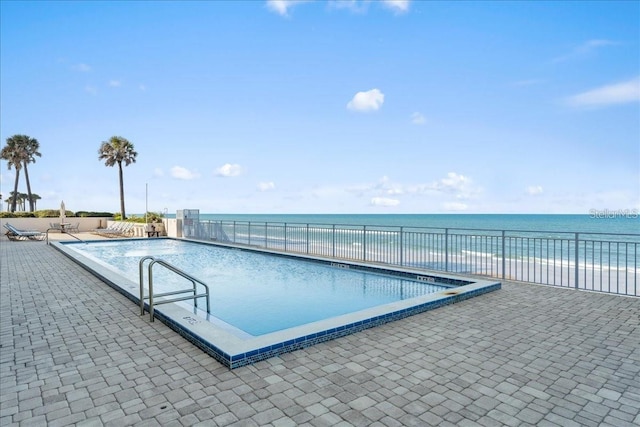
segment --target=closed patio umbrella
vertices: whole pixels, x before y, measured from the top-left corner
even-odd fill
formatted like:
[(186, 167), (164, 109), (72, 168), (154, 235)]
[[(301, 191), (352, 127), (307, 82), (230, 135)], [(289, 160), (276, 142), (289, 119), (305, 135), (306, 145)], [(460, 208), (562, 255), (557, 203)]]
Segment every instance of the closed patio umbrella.
[(65, 206), (64, 201), (62, 201), (60, 207), (60, 222), (61, 224), (65, 223), (66, 217), (66, 210)]

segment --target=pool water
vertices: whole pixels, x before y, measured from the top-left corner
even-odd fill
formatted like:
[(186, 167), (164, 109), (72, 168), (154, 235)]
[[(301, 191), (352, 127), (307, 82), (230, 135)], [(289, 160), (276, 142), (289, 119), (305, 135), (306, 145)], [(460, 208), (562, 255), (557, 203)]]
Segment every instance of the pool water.
[[(96, 242), (85, 245), (74, 245), (75, 250), (104, 264), (130, 278), (137, 278), (139, 274), (139, 260), (145, 256), (152, 256), (167, 262), (207, 284), (210, 288), (211, 320), (215, 322), (225, 322), (238, 335), (257, 336), (322, 320), (394, 302), (445, 290), (447, 286), (421, 282), (400, 277), (337, 267), (329, 264), (245, 251), (169, 239), (138, 240)], [(153, 269), (154, 293), (187, 288), (190, 282), (158, 266)], [(193, 301), (180, 303), (192, 307)], [(206, 306), (203, 301), (197, 305), (201, 308)]]
[[(155, 306), (155, 317), (227, 367), (233, 369), (410, 316), (458, 302), (500, 289), (501, 283), (407, 267), (388, 266), (287, 254), (246, 247), (234, 248), (207, 242), (168, 238), (154, 238), (80, 242), (53, 242), (53, 246), (136, 304), (140, 304), (140, 260), (148, 256), (169, 263), (210, 286), (211, 315), (206, 315), (204, 300), (195, 309), (192, 301)], [(182, 279), (155, 263), (152, 267), (154, 294), (191, 287), (191, 282)], [(150, 260), (142, 264), (147, 279)], [(148, 283), (145, 279), (144, 284), (148, 295)]]

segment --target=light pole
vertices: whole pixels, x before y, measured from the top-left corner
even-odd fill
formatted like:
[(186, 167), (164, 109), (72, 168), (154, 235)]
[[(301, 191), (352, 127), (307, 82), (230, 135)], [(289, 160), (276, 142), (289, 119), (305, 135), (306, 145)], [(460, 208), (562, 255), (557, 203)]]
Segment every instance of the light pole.
[(148, 230), (148, 187), (148, 183), (146, 183), (145, 186), (145, 226), (147, 232)]

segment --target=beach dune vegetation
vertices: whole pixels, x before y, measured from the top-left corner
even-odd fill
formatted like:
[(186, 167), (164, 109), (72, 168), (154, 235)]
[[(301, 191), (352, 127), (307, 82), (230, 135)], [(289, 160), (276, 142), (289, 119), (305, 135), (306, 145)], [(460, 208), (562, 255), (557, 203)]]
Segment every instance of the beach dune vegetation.
[[(10, 212), (4, 211), (0, 212), (0, 218), (60, 218), (60, 209), (44, 209), (42, 210), (38, 210), (31, 212), (22, 212), (18, 211), (14, 212)], [(114, 218), (114, 214), (110, 212), (77, 211), (77, 212), (66, 210), (65, 215), (67, 218), (80, 217), (112, 218)]]

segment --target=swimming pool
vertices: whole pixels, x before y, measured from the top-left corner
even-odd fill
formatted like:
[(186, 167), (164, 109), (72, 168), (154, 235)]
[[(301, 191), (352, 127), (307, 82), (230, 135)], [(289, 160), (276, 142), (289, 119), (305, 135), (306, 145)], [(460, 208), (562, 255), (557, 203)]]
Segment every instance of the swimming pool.
[[(323, 258), (313, 258), (246, 248), (239, 249), (221, 245), (167, 238), (163, 239), (134, 239), (86, 242), (60, 242), (54, 246), (134, 301), (139, 302), (139, 266), (141, 258), (150, 256), (167, 262), (207, 284), (210, 289), (211, 314), (194, 307), (192, 301), (167, 304), (155, 307), (155, 316), (229, 367), (233, 368), (334, 338), (497, 289), (501, 284), (447, 275), (435, 274), (422, 270), (401, 269)], [(170, 291), (183, 287), (170, 272), (161, 270), (153, 272), (154, 293)]]

